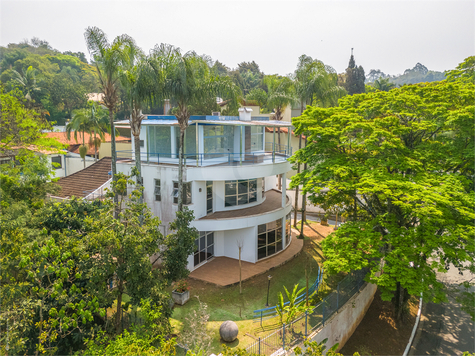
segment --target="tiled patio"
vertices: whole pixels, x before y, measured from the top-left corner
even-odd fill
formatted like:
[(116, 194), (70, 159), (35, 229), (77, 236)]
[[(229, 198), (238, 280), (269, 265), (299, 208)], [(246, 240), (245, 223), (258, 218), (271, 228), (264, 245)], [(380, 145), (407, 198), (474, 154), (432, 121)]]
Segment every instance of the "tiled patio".
[[(197, 269), (190, 273), (190, 278), (206, 282), (215, 284), (219, 286), (228, 286), (234, 284), (239, 283), (239, 260), (227, 257), (216, 257)], [(300, 253), (303, 247), (303, 240), (297, 239), (296, 231), (292, 230), (292, 240), (287, 249), (277, 255), (256, 263), (251, 263), (242, 261), (242, 281), (246, 280), (266, 272), (271, 269), (286, 263)]]

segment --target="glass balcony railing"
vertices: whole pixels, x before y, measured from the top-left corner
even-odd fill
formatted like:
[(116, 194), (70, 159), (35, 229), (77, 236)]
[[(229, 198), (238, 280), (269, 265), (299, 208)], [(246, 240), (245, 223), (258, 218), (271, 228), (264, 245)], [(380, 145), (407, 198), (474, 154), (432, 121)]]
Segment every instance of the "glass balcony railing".
[[(289, 151), (288, 146), (270, 143), (266, 143), (263, 151), (250, 152), (246, 153), (226, 152), (198, 153), (188, 153), (184, 154), (184, 165), (201, 167), (210, 166), (221, 166), (219, 165), (229, 166), (250, 165), (268, 163), (277, 163), (286, 161), (291, 155), (291, 147)], [(174, 164), (178, 165), (178, 153), (163, 153), (141, 152), (140, 157), (141, 162), (152, 164)], [(128, 150), (126, 151), (117, 151), (117, 162), (135, 161), (136, 157), (134, 151)]]

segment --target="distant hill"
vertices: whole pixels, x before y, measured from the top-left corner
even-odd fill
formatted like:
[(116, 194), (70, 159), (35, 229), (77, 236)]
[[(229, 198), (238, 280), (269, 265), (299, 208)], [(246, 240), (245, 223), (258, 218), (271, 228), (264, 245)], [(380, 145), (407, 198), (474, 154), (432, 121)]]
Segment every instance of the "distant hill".
[(418, 62), (412, 69), (406, 69), (402, 75), (392, 76), (385, 73), (378, 69), (371, 69), (366, 77), (366, 82), (369, 83), (381, 78), (385, 79), (387, 78), (391, 82), (399, 86), (406, 84), (413, 84), (423, 82), (428, 82), (439, 81), (445, 79), (445, 74), (442, 72), (432, 71), (428, 70), (425, 66)]

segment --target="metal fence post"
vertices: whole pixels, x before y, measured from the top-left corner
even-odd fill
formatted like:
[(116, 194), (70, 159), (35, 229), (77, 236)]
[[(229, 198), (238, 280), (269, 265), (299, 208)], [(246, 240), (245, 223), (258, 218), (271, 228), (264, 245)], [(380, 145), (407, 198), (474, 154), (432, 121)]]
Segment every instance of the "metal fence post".
[(261, 311), (260, 325), (262, 328), (262, 320), (263, 312)]
[(258, 348), (258, 355), (262, 354), (261, 353), (261, 339), (259, 336), (258, 343), (259, 341)]
[(307, 322), (308, 316), (308, 312), (306, 309), (305, 314), (305, 337), (307, 337)]
[(283, 342), (283, 350), (285, 350), (285, 322), (283, 325), (283, 338), (282, 336)]
[(322, 311), (323, 327), (325, 324), (325, 299), (323, 299), (322, 304)]
[(337, 313), (339, 309), (339, 301), (340, 287), (340, 283), (338, 283), (337, 288)]

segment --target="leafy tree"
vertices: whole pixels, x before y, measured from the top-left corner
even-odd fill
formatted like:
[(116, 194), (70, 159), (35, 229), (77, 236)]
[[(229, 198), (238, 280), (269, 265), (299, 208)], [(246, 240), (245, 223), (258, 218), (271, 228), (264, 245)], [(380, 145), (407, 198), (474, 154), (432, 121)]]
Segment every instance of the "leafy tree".
[(295, 154), (293, 162), (308, 163), (308, 169), (293, 177), (292, 186), (301, 184), (313, 203), (328, 208), (338, 205), (343, 206), (351, 219), (325, 240), (323, 246), (326, 258), (325, 267), (329, 272), (350, 271), (367, 267), (371, 270), (366, 278), (381, 289), (383, 300), (393, 300), (400, 321), (409, 295), (418, 295), (422, 292), (425, 300), (436, 302), (445, 300), (444, 286), (436, 278), (436, 271), (445, 271), (451, 262), (462, 271), (473, 266), (475, 246), (473, 239), (474, 198), (473, 181), (475, 169), (473, 83), (441, 83), (407, 86), (389, 91), (342, 98), (338, 108), (308, 108), (302, 116), (293, 120), (298, 132), (310, 132), (309, 145)]
[(217, 60), (211, 68), (215, 75), (227, 76), (230, 71), (230, 68), (226, 66), (222, 63)]
[(475, 82), (475, 56), (470, 56), (465, 59), (464, 62), (460, 63), (455, 69), (445, 72), (446, 78), (447, 76), (447, 81), (451, 81), (451, 82), (455, 81), (459, 79), (463, 81), (467, 81), (473, 83)]
[(92, 123), (90, 119), (92, 115), (91, 111), (87, 109), (82, 109), (74, 112), (72, 120), (67, 124), (66, 128), (66, 132), (68, 140), (71, 138), (71, 133), (74, 133), (74, 137), (77, 143), (78, 137), (78, 132), (82, 132), (82, 144), (79, 148), (80, 155), (83, 160), (84, 164), (84, 168), (86, 168), (86, 162), (85, 157), (87, 153), (88, 148), (85, 143), (85, 133), (91, 133)]
[(388, 91), (396, 87), (394, 83), (389, 82), (389, 79), (380, 79), (382, 78), (378, 79), (374, 82), (374, 88), (377, 90), (384, 91)]
[(236, 102), (240, 94), (239, 90), (229, 77), (214, 75), (210, 70), (207, 60), (193, 52), (181, 53), (180, 49), (169, 45), (162, 44), (155, 47), (152, 51), (150, 61), (150, 65), (154, 70), (156, 81), (156, 85), (154, 93), (157, 98), (168, 98), (177, 103), (176, 115), (180, 129), (179, 150), (179, 169), (178, 210), (183, 211), (182, 193), (183, 189), (183, 152), (184, 134), (189, 122), (190, 114), (190, 108), (201, 102), (211, 98), (221, 97), (225, 99), (234, 99)]
[(42, 131), (51, 128), (50, 124), (42, 120), (36, 112), (25, 107), (18, 91), (14, 91), (9, 93), (4, 93), (2, 88), (0, 88), (0, 104), (1, 108), (0, 115), (0, 153), (4, 154), (13, 150), (19, 150), (25, 154), (28, 147), (33, 146), (39, 149), (45, 149), (52, 150), (59, 149), (63, 147), (56, 139), (47, 139)]
[(165, 276), (169, 283), (188, 277), (189, 271), (187, 268), (188, 256), (192, 254), (195, 246), (195, 241), (199, 236), (197, 229), (189, 225), (194, 219), (193, 212), (186, 207), (185, 206), (183, 211), (177, 211), (176, 218), (170, 225), (170, 229), (175, 232), (169, 235), (168, 235), (165, 241), (166, 248), (160, 257), (163, 261), (162, 265), (165, 272)]
[(255, 88), (250, 90), (248, 94), (246, 96), (246, 100), (250, 100), (254, 101), (262, 108), (264, 108), (267, 104), (268, 97), (266, 92), (261, 88)]
[[(51, 86), (50, 93), (51, 100), (54, 105), (59, 106), (66, 111), (66, 115), (71, 121), (73, 110), (85, 107), (87, 102), (87, 89), (79, 83), (79, 79), (72, 69), (68, 74), (67, 70), (63, 69), (65, 71), (58, 74), (53, 77), (53, 85)], [(73, 80), (74, 76), (76, 76), (76, 82)], [(70, 67), (64, 67), (70, 69)]]
[(383, 72), (379, 69), (371, 69), (367, 75), (366, 76), (366, 81), (370, 82), (374, 82), (379, 79), (383, 79), (390, 78), (390, 75), (388, 75)]
[[(162, 281), (159, 270), (153, 269), (149, 256), (160, 253), (160, 246), (163, 245), (164, 240), (158, 229), (159, 221), (144, 204), (139, 204), (139, 197), (143, 192), (136, 190), (127, 197), (127, 185), (132, 185), (133, 181), (129, 177), (119, 173), (117, 181), (113, 183), (113, 192), (120, 196), (117, 208), (111, 200), (106, 201), (99, 217), (90, 221), (92, 231), (87, 236), (87, 248), (95, 257), (90, 259), (88, 290), (99, 298), (102, 304), (115, 299), (117, 306), (115, 317), (115, 325), (117, 332), (121, 333), (122, 317), (122, 298), (125, 293), (130, 297), (132, 305), (138, 305), (142, 299), (151, 297), (154, 304), (158, 305), (162, 301), (152, 298), (157, 295), (156, 291), (161, 288)], [(108, 282), (112, 277), (115, 289), (108, 289)], [(118, 218), (114, 219), (112, 212), (118, 210)], [(143, 221), (139, 218), (143, 215)]]
[(354, 58), (353, 53), (351, 55), (348, 67), (346, 70), (345, 88), (349, 95), (357, 94), (365, 92), (365, 88), (364, 84), (365, 80), (365, 75), (364, 70), (362, 66), (357, 67)]

